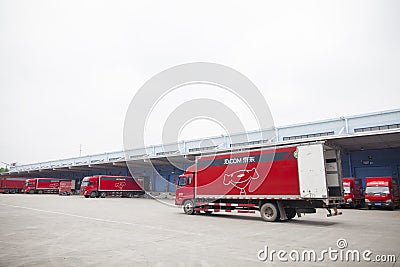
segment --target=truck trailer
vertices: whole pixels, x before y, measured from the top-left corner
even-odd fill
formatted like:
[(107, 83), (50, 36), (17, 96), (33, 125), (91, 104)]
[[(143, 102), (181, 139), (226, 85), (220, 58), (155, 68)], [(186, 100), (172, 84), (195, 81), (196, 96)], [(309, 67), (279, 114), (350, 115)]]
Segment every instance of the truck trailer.
[(365, 201), (369, 210), (373, 207), (378, 207), (376, 208), (385, 207), (389, 208), (393, 210), (399, 207), (399, 188), (398, 179), (391, 177), (367, 177), (366, 180)]
[(54, 178), (28, 178), (30, 179), (26, 179), (23, 190), (24, 193), (36, 194), (51, 193), (59, 193), (60, 179)]
[(363, 207), (365, 203), (363, 186), (361, 178), (354, 178), (350, 177), (352, 178), (343, 178), (343, 182), (344, 196), (345, 203), (344, 206), (353, 208), (358, 207), (358, 208)]
[(59, 191), (59, 195), (69, 195), (73, 194), (73, 189), (75, 185), (74, 184), (72, 180), (60, 180)]
[(3, 176), (5, 177), (0, 177), (0, 192), (8, 194), (9, 193), (13, 194), (14, 193), (20, 193), (22, 192), (25, 181), (27, 179), (26, 177), (8, 176)]
[[(337, 211), (337, 206), (344, 203), (340, 154), (339, 149), (327, 145), (323, 142), (308, 144), (283, 146), (271, 148), (258, 148), (236, 151), (208, 156), (203, 156), (196, 158), (195, 164), (189, 167), (179, 178), (177, 185), (175, 204), (183, 207), (183, 211), (189, 215), (202, 213), (223, 212), (254, 213), (259, 211), (263, 220), (270, 222), (275, 221), (293, 219), (297, 214), (300, 218), (302, 213), (315, 213), (317, 208), (326, 208), (329, 216), (342, 214)], [(334, 208), (334, 214), (330, 209)]]
[(124, 176), (114, 176), (96, 175), (98, 176), (85, 177), (82, 181), (80, 194), (87, 198), (91, 197), (92, 198), (99, 197), (103, 198), (107, 196), (112, 196), (131, 197), (143, 195), (145, 193), (143, 189), (142, 181), (132, 177)]

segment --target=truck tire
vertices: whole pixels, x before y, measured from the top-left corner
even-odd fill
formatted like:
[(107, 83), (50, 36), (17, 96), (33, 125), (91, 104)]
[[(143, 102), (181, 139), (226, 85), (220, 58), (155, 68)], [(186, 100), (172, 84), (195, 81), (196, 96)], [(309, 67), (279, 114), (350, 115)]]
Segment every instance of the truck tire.
[(97, 197), (97, 193), (94, 191), (93, 190), (90, 194), (90, 198), (94, 198)]
[(263, 220), (268, 222), (272, 222), (276, 221), (279, 217), (278, 210), (275, 204), (271, 203), (264, 203), (261, 208), (260, 211), (261, 216)]
[(89, 195), (84, 195), (85, 198), (89, 198)]
[(44, 191), (40, 190), (39, 189), (38, 194), (43, 194), (43, 192)]
[(131, 192), (127, 192), (126, 197), (129, 198), (133, 198), (134, 194)]
[(296, 215), (296, 211), (295, 208), (286, 208), (285, 211), (286, 211), (286, 215), (288, 219), (289, 220), (293, 219)]
[(193, 215), (195, 213), (194, 206), (194, 202), (191, 200), (186, 200), (183, 204), (183, 209), (185, 214), (189, 215)]
[(29, 190), (28, 194), (29, 193), (30, 194), (34, 194), (36, 192), (33, 190)]
[(105, 198), (106, 196), (106, 192), (101, 192), (100, 195), (101, 198)]

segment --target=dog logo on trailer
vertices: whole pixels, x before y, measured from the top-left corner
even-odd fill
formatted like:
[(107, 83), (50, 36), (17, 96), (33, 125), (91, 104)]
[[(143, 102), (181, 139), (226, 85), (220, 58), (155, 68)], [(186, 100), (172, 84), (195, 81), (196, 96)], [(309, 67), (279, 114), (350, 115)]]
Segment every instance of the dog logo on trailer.
[(224, 174), (224, 177), (223, 184), (227, 186), (232, 185), (240, 190), (240, 195), (246, 195), (246, 188), (250, 185), (251, 181), (259, 178), (259, 174), (255, 168), (253, 168), (249, 170), (240, 170), (233, 172), (230, 174)]
[(51, 183), (50, 185), (49, 183), (49, 188), (58, 188), (59, 186), (59, 184), (57, 183)]
[(126, 182), (119, 182), (115, 184), (115, 187), (119, 188), (119, 190), (122, 190), (123, 188), (126, 184)]

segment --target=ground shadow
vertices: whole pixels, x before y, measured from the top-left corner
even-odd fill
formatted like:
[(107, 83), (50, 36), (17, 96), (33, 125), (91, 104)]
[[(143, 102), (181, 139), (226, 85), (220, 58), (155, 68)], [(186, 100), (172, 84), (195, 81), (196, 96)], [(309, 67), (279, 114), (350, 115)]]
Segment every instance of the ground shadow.
[[(308, 220), (302, 217), (301, 218), (297, 218), (297, 217), (291, 220), (281, 221), (274, 222), (274, 223), (285, 224), (297, 225), (306, 226), (319, 226), (323, 227), (337, 225), (341, 224), (341, 222), (333, 221), (328, 221), (331, 219), (321, 216), (321, 220), (316, 221), (314, 220)], [(188, 216), (195, 216), (210, 217), (228, 220), (233, 220), (254, 221), (258, 221), (261, 223), (266, 223), (258, 216), (245, 216), (241, 215), (216, 213), (210, 214), (189, 215), (183, 214), (185, 213), (180, 213), (181, 215)]]

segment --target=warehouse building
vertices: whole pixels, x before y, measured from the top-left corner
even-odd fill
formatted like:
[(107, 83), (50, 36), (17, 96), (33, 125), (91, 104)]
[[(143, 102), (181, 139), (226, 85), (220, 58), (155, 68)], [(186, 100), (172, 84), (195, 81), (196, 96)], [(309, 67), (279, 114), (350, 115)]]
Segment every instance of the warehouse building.
[[(381, 176), (391, 176), (399, 179), (400, 163), (400, 109), (372, 113), (280, 127), (265, 130), (265, 136), (274, 136), (274, 138), (266, 140), (260, 138), (261, 132), (252, 132), (237, 134), (234, 139), (224, 136), (220, 136), (182, 142), (178, 144), (158, 145), (127, 151), (121, 151), (43, 162), (12, 167), (9, 172), (1, 175), (15, 175), (27, 177), (51, 177), (77, 180), (77, 188), (82, 177), (99, 174), (118, 175), (129, 175), (129, 170), (127, 166), (128, 161), (133, 176), (144, 179), (145, 190), (155, 192), (175, 192), (174, 182), (184, 169), (190, 165), (189, 159), (193, 160), (196, 155), (219, 153), (228, 150), (290, 144), (297, 144), (307, 142), (325, 141), (332, 145), (341, 148), (343, 177), (357, 177), (361, 178)], [(167, 159), (172, 159), (175, 164), (171, 164)]]

